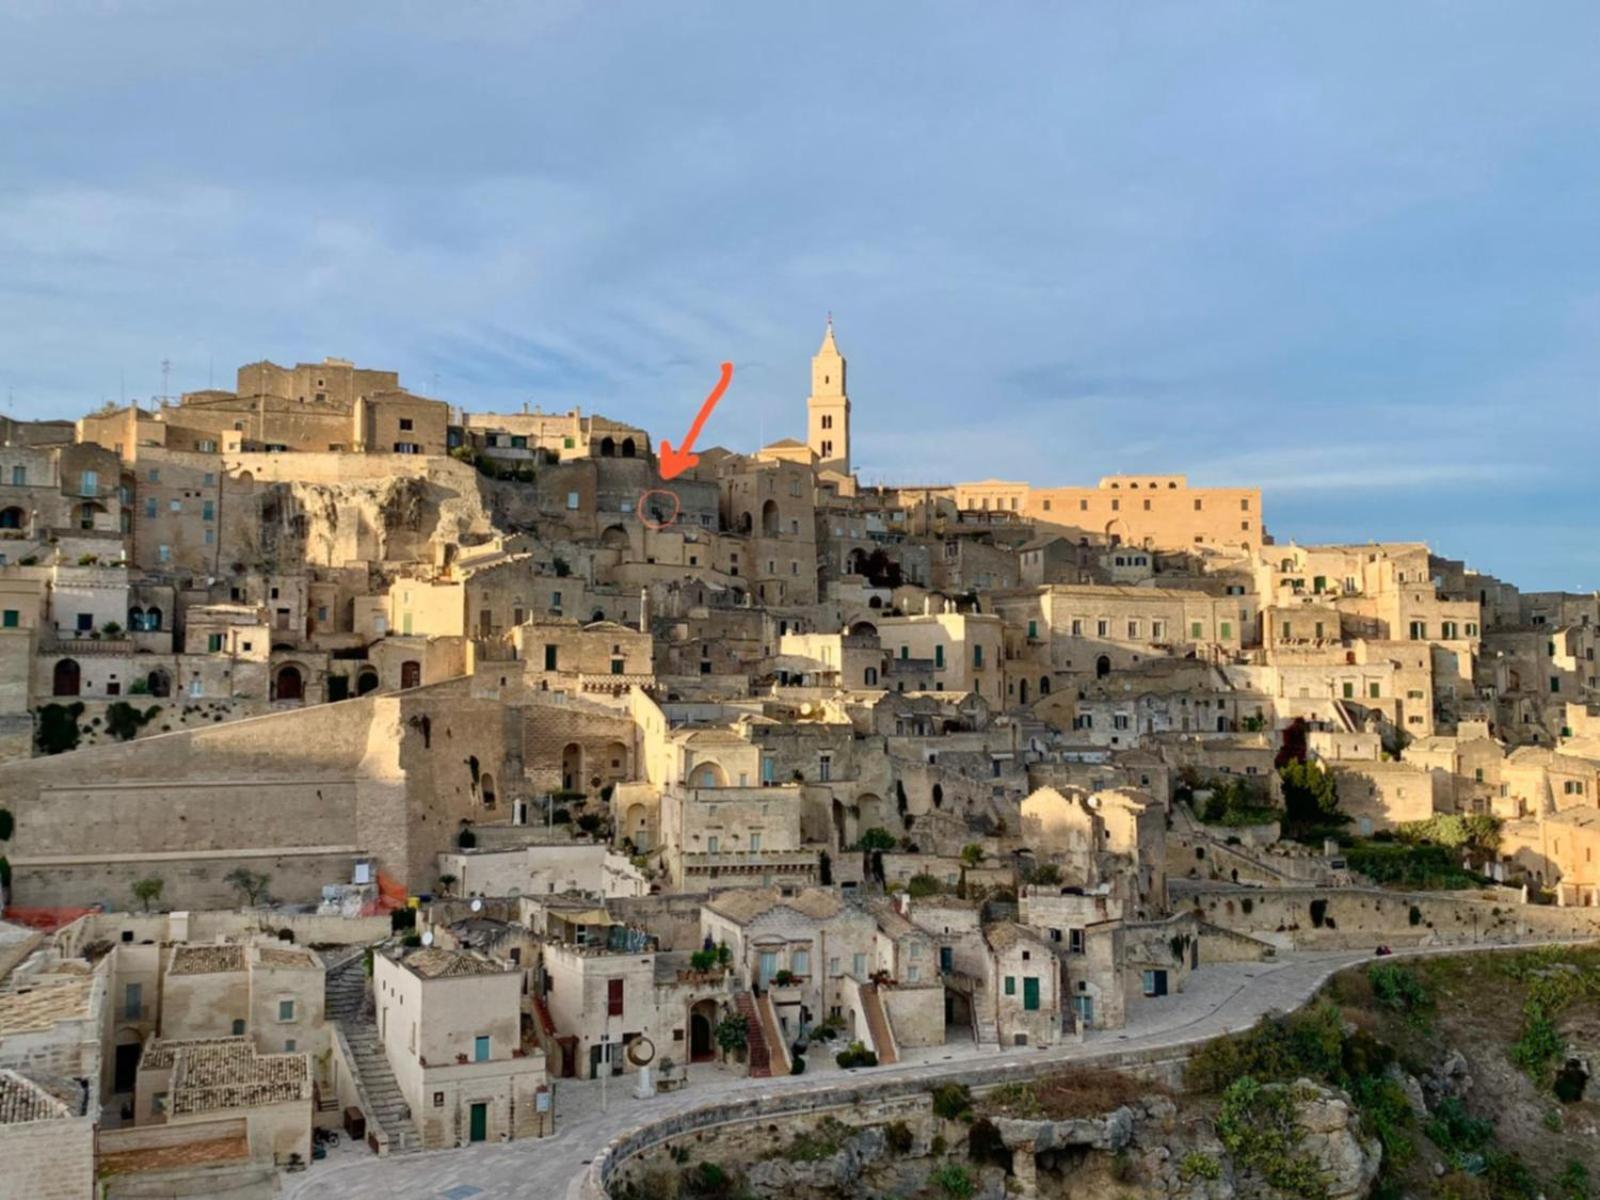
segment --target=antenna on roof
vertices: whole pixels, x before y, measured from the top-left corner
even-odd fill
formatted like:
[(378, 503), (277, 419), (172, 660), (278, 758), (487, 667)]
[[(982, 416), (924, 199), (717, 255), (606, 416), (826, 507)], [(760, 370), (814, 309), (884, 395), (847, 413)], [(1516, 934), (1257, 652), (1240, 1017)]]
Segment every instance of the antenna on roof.
[(162, 404), (170, 402), (170, 390), (169, 386), (170, 380), (171, 363), (170, 358), (165, 357), (161, 360), (162, 382)]

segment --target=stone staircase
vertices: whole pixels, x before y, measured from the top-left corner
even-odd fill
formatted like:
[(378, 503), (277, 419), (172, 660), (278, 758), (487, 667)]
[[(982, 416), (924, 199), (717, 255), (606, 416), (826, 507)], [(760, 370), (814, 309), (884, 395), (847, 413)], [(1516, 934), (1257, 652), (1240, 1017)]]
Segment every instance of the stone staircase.
[(370, 1134), (376, 1125), (389, 1155), (419, 1150), (421, 1143), (407, 1105), (385, 1055), (377, 1029), (367, 1010), (367, 982), (363, 952), (355, 954), (327, 970), (325, 989), (326, 1016), (335, 1025), (347, 1049), (359, 1083)]
[(768, 1077), (772, 1076), (771, 1057), (763, 1022), (752, 995), (747, 991), (739, 992), (735, 1002), (738, 1012), (745, 1018), (747, 1034), (747, 1063), (750, 1077)]
[(366, 1110), (370, 1123), (375, 1123), (386, 1135), (389, 1155), (420, 1150), (420, 1138), (411, 1119), (409, 1108), (396, 1082), (379, 1039), (376, 1027), (368, 1022), (353, 1024), (340, 1022), (367, 1101)]
[(860, 992), (861, 1003), (872, 1042), (872, 1047), (877, 1057), (879, 1065), (890, 1065), (899, 1061), (897, 1049), (888, 1017), (883, 1005), (878, 985), (873, 984), (861, 985)]

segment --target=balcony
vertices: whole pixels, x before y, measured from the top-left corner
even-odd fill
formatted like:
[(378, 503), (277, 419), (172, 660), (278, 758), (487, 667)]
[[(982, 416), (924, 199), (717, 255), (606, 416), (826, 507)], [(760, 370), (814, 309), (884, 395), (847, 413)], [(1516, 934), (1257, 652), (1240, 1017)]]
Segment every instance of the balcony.
[(41, 638), (39, 649), (41, 654), (81, 656), (86, 655), (130, 655), (136, 652), (135, 642), (130, 638), (92, 638), (86, 634), (78, 637), (58, 634), (53, 636), (47, 635)]
[(738, 872), (803, 871), (814, 872), (818, 866), (819, 853), (815, 850), (762, 851), (750, 851), (684, 852), (681, 856), (684, 870), (701, 872), (714, 869)]

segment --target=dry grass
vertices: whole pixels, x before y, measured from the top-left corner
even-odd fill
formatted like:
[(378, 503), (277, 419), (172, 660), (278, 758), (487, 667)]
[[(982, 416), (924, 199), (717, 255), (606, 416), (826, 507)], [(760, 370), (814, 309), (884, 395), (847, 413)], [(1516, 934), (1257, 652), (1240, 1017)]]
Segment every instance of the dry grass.
[(1137, 1104), (1144, 1097), (1164, 1089), (1113, 1071), (1090, 1068), (1065, 1071), (1030, 1083), (1003, 1085), (982, 1096), (976, 1106), (984, 1115), (1046, 1120), (1067, 1120), (1103, 1115), (1121, 1107)]

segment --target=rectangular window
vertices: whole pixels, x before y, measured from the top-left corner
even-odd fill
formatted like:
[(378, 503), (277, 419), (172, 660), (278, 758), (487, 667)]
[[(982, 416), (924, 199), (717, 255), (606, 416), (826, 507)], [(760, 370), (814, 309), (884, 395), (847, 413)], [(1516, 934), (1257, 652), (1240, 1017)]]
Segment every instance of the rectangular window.
[(278, 1004), (278, 1021), (283, 1022), (292, 1022), (295, 1018), (295, 1001), (291, 999), (281, 999)]
[(852, 957), (852, 975), (859, 980), (864, 980), (866, 977), (866, 955), (863, 953), (855, 953)]
[(983, 647), (980, 645), (974, 645), (973, 650), (973, 667), (980, 670), (984, 665), (983, 658)]
[(829, 781), (831, 778), (831, 754), (819, 754), (818, 773), (819, 781)]
[(557, 665), (558, 661), (558, 647), (554, 644), (546, 644), (544, 647), (544, 669), (548, 671), (553, 671), (558, 669)]
[(1158, 641), (1162, 640), (1165, 635), (1165, 622), (1161, 620), (1152, 620), (1151, 635), (1153, 640)]
[(945, 664), (944, 661), (944, 647), (941, 645), (935, 645), (934, 661), (935, 669), (943, 669)]
[(76, 617), (76, 630), (79, 632), (91, 632), (94, 626), (93, 613), (79, 613)]
[(1016, 977), (1008, 975), (1004, 980), (1004, 993), (1008, 996), (1014, 996), (1016, 992)]
[(413, 420), (410, 418), (400, 418), (398, 423), (400, 431), (413, 431)]
[(207, 636), (207, 649), (209, 653), (218, 653), (223, 650), (224, 640), (224, 635), (219, 633), (212, 633)]
[(1222, 640), (1230, 640), (1232, 636), (1232, 627), (1231, 622), (1220, 622), (1220, 633), (1219, 635)]
[(1082, 636), (1083, 628), (1083, 623), (1081, 619), (1072, 619), (1070, 626), (1070, 634), (1075, 637)]
[(1081, 929), (1068, 929), (1068, 940), (1069, 952), (1076, 954), (1085, 954), (1085, 932)]
[(12, 477), (11, 481), (13, 486), (26, 486), (27, 478), (26, 467), (21, 465), (17, 465), (12, 467)]
[(157, 501), (153, 498), (147, 498), (145, 502), (144, 509), (146, 519), (154, 519), (157, 515)]
[(1191, 622), (1191, 637), (1197, 640), (1203, 638), (1203, 627), (1202, 622), (1198, 621)]
[(608, 980), (608, 1015), (615, 1016), (624, 1016), (624, 979), (617, 978)]
[(566, 506), (568, 510), (577, 510), (579, 507), (579, 492), (575, 491), (570, 491), (567, 496), (567, 504)]
[(1425, 622), (1419, 621), (1411, 621), (1409, 627), (1409, 634), (1410, 640), (1424, 640), (1426, 637), (1426, 627)]
[(1369, 698), (1376, 699), (1380, 697), (1380, 682), (1373, 681), (1369, 683)]
[(477, 1036), (474, 1040), (474, 1061), (479, 1062), (489, 1061), (491, 1056), (491, 1040), (489, 1036)]
[(213, 521), (215, 517), (215, 509), (214, 502), (210, 500), (204, 500), (202, 506), (202, 519), (205, 521)]
[(170, 546), (166, 544), (162, 544), (158, 546), (158, 561), (162, 563), (170, 562), (171, 556)]
[(1345, 681), (1342, 686), (1343, 697), (1346, 699), (1353, 699), (1355, 687), (1354, 683), (1350, 681)]
[(1038, 977), (1024, 977), (1024, 1011), (1039, 1011), (1041, 1007), (1040, 981)]
[(3, 628), (16, 628), (20, 627), (20, 610), (6, 609), (3, 613)]
[(707, 839), (707, 852), (711, 854), (715, 854), (720, 852), (720, 838), (716, 835), (710, 835)]
[(126, 983), (125, 991), (124, 1018), (132, 1020), (138, 1019), (141, 1015), (142, 1001), (142, 984), (137, 982)]
[(1037, 620), (1029, 620), (1027, 626), (1027, 636), (1031, 641), (1037, 638)]
[(803, 976), (809, 975), (809, 952), (805, 949), (795, 949), (791, 954), (791, 972), (796, 975)]
[(753, 853), (759, 853), (761, 850), (762, 835), (759, 831), (749, 833), (749, 850)]

